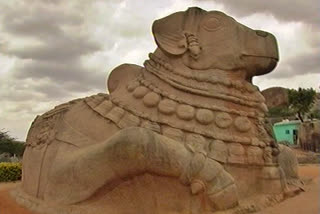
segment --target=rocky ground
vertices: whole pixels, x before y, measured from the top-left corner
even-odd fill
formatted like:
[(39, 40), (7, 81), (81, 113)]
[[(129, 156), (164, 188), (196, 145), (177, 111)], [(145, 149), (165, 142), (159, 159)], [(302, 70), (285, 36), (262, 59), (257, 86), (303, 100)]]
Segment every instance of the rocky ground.
[(301, 164), (305, 164), (309, 163), (318, 164), (316, 163), (320, 164), (320, 153), (317, 153), (309, 151), (305, 151), (299, 148), (292, 148), (294, 152), (295, 152), (299, 163)]
[[(305, 180), (309, 180), (306, 178), (312, 178), (311, 182), (305, 187), (306, 191), (292, 198), (290, 198), (272, 207), (270, 207), (258, 213), (259, 214), (319, 214), (320, 212), (319, 196), (320, 196), (320, 164), (304, 164), (299, 166), (299, 170), (300, 176)], [(16, 204), (14, 200), (10, 196), (9, 191), (20, 183), (0, 183), (0, 214), (36, 214), (31, 212)]]
[(275, 206), (268, 208), (258, 214), (320, 214), (320, 205), (319, 201), (320, 191), (320, 165), (316, 164), (309, 164), (307, 165), (301, 165), (299, 169), (300, 176), (305, 179), (308, 178), (312, 178), (311, 183), (307, 185), (305, 189), (306, 191), (292, 198), (286, 200), (280, 203)]
[(14, 188), (18, 183), (19, 182), (15, 183), (0, 183), (0, 214), (36, 214), (32, 212), (31, 212), (20, 206), (12, 199), (9, 193), (10, 189)]

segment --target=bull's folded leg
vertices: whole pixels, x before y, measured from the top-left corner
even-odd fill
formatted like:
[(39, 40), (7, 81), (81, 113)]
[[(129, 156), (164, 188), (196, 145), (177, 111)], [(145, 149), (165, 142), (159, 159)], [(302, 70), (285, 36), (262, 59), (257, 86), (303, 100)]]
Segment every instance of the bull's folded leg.
[(65, 204), (71, 204), (85, 200), (101, 187), (109, 184), (112, 189), (112, 185), (124, 179), (147, 172), (161, 175), (178, 177), (184, 166), (191, 157), (190, 153), (181, 145), (168, 138), (164, 137), (146, 129), (140, 128), (130, 128), (121, 130), (104, 143), (91, 146), (70, 155), (65, 159), (54, 165), (44, 199)]
[(140, 174), (147, 173), (163, 176), (175, 177), (178, 179), (185, 175), (189, 175), (189, 178), (192, 192), (196, 195), (197, 191), (192, 190), (194, 181), (198, 180), (206, 186), (209, 198), (221, 205), (215, 205), (216, 208), (221, 209), (232, 207), (237, 201), (237, 197), (233, 197), (232, 203), (225, 203), (224, 198), (236, 193), (232, 177), (227, 173), (219, 163), (206, 157), (200, 158), (204, 163), (199, 165), (199, 170), (194, 167), (189, 167), (194, 165), (193, 161), (196, 156), (185, 148), (183, 144), (143, 128), (130, 128), (121, 130), (104, 143), (91, 146), (72, 154), (64, 161), (56, 164), (52, 172), (45, 194), (45, 200), (56, 202), (63, 204), (74, 204), (86, 200), (96, 192), (99, 188), (104, 187), (111, 190), (124, 180)]

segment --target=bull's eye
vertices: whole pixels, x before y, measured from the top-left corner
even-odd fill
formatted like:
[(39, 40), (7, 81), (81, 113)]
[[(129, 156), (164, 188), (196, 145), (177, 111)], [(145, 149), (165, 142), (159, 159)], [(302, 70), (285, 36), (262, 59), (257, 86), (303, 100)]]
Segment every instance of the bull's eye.
[(221, 25), (219, 19), (218, 19), (214, 17), (208, 17), (210, 18), (205, 18), (207, 19), (203, 20), (202, 25), (202, 27), (208, 31), (214, 31), (218, 29)]

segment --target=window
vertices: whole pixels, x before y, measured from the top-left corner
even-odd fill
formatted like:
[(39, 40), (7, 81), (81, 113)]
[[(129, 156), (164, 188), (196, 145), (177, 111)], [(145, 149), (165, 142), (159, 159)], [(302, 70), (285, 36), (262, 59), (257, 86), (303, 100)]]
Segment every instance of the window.
[(286, 130), (285, 133), (286, 134), (290, 134), (290, 130)]

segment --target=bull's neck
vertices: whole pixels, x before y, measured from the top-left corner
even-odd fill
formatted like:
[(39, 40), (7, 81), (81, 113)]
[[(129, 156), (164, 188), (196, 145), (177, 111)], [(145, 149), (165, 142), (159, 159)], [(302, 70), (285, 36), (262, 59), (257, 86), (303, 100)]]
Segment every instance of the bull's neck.
[(149, 54), (150, 59), (144, 62), (146, 73), (156, 76), (161, 81), (165, 82), (178, 90), (188, 93), (230, 101), (237, 100), (242, 105), (246, 105), (249, 103), (256, 103), (257, 106), (264, 102), (264, 98), (256, 87), (244, 80), (231, 76), (229, 72), (216, 69), (212, 70), (197, 71), (183, 66), (176, 62), (172, 63), (164, 57), (160, 57), (155, 54)]

